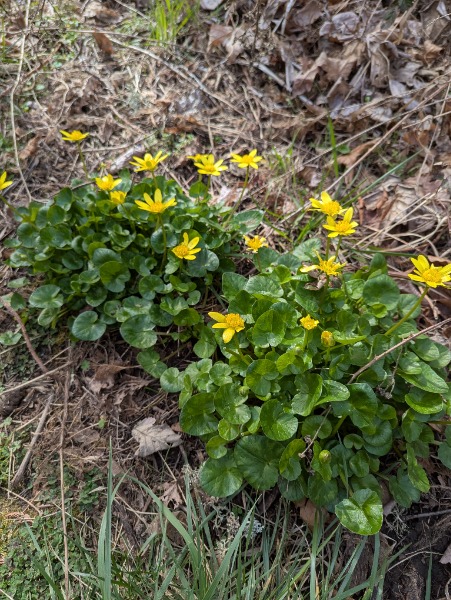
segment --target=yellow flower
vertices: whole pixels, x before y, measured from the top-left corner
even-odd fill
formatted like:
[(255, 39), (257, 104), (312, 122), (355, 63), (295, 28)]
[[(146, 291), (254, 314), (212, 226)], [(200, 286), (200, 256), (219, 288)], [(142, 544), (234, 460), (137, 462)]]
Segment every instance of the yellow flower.
[(335, 257), (332, 257), (327, 260), (323, 260), (317, 252), (319, 263), (316, 265), (307, 266), (303, 266), (300, 270), (301, 273), (306, 273), (315, 270), (319, 270), (329, 276), (338, 276), (340, 269), (347, 263), (339, 263), (335, 262)]
[(193, 155), (187, 156), (187, 158), (195, 162), (197, 162), (201, 161), (203, 157), (207, 156), (208, 155), (200, 154), (197, 154)]
[(150, 153), (146, 153), (142, 159), (133, 155), (134, 162), (130, 160), (130, 164), (137, 167), (134, 172), (145, 171), (153, 172), (156, 168), (158, 164), (165, 160), (170, 154), (162, 155), (162, 151), (160, 151), (153, 157)]
[(8, 187), (14, 183), (11, 181), (6, 181), (7, 176), (7, 172), (5, 171), (0, 177), (0, 191), (7, 188)]
[(122, 182), (122, 179), (117, 179), (115, 180), (113, 176), (109, 174), (100, 178), (96, 178), (95, 181), (100, 190), (106, 191), (110, 191), (114, 189), (114, 188)]
[(177, 205), (177, 201), (173, 198), (165, 202), (162, 201), (162, 194), (160, 188), (155, 190), (154, 200), (152, 200), (149, 194), (145, 193), (143, 194), (144, 198), (144, 203), (143, 201), (135, 200), (135, 204), (139, 206), (143, 210), (147, 211), (153, 214), (161, 214), (168, 208)]
[(110, 194), (110, 201), (116, 205), (119, 205), (124, 203), (126, 196), (126, 192), (121, 191), (117, 190), (118, 191), (111, 191)]
[(219, 176), (223, 170), (224, 171), (229, 168), (223, 165), (222, 166), (223, 160), (215, 162), (214, 157), (211, 153), (207, 155), (202, 155), (200, 159), (193, 164), (198, 168), (198, 174), (204, 174), (210, 176)]
[(332, 332), (326, 330), (322, 332), (321, 337), (321, 341), (324, 346), (328, 347), (332, 347), (335, 343), (334, 337)]
[(248, 154), (242, 155), (234, 154), (230, 155), (232, 156), (231, 163), (237, 163), (238, 168), (243, 168), (247, 169), (249, 168), (258, 169), (258, 162), (262, 161), (262, 156), (257, 156), (257, 150), (255, 149)]
[(222, 336), (225, 343), (229, 343), (235, 334), (243, 330), (245, 326), (244, 321), (240, 315), (235, 313), (230, 313), (226, 315), (222, 315), (221, 313), (213, 312), (209, 312), (208, 315), (217, 322), (211, 327), (213, 328), (224, 329)]
[(322, 192), (320, 201), (310, 197), (310, 201), (312, 205), (311, 210), (319, 211), (329, 216), (330, 217), (334, 217), (345, 212), (345, 211), (337, 201), (333, 200), (327, 192)]
[(352, 220), (353, 214), (353, 208), (348, 208), (344, 216), (342, 221), (336, 221), (331, 217), (327, 216), (327, 224), (323, 225), (324, 228), (331, 231), (328, 235), (329, 238), (340, 236), (346, 236), (354, 234), (358, 223)]
[(246, 246), (248, 246), (249, 251), (254, 252), (252, 253), (257, 253), (260, 248), (264, 247), (268, 247), (268, 243), (266, 242), (266, 238), (257, 235), (253, 237), (252, 238), (245, 235), (243, 237), (245, 241)]
[(62, 135), (64, 141), (73, 142), (79, 142), (89, 136), (89, 133), (85, 133), (85, 134), (78, 130), (74, 130), (71, 132), (60, 130), (60, 132)]
[(418, 259), (412, 258), (410, 259), (416, 268), (413, 273), (408, 275), (410, 279), (424, 283), (429, 287), (435, 288), (439, 286), (450, 287), (445, 284), (451, 280), (451, 263), (443, 267), (438, 267), (430, 264), (425, 256), (419, 255)]
[(198, 236), (189, 241), (189, 237), (187, 233), (183, 233), (183, 242), (177, 246), (172, 249), (172, 251), (178, 258), (188, 260), (196, 260), (196, 254), (201, 251), (201, 248), (196, 248), (197, 245), (200, 239)]
[(308, 330), (312, 330), (312, 329), (316, 328), (319, 323), (319, 321), (314, 319), (308, 315), (307, 316), (300, 319), (300, 322), (303, 327)]

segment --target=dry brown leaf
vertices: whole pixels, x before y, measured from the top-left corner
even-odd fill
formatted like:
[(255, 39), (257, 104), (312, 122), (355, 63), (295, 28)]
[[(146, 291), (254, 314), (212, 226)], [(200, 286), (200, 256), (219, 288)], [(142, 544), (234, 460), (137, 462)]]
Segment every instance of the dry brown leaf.
[(35, 136), (28, 141), (25, 147), (19, 154), (19, 156), (20, 160), (24, 161), (35, 155), (38, 148), (39, 137)]
[(96, 31), (92, 34), (100, 50), (110, 57), (113, 53), (113, 46), (110, 40), (105, 34), (101, 32)]
[(354, 165), (361, 156), (371, 147), (376, 144), (376, 141), (370, 140), (355, 147), (349, 154), (338, 157), (337, 162), (342, 165), (346, 166), (348, 168)]
[(311, 25), (323, 15), (323, 6), (316, 0), (311, 0), (302, 8), (291, 12), (287, 25), (287, 31), (291, 33), (299, 31), (303, 31), (305, 27)]
[(232, 36), (233, 32), (233, 27), (221, 25), (216, 23), (211, 25), (209, 32), (209, 38), (208, 42), (207, 51), (209, 51), (213, 47), (223, 45)]
[(315, 506), (308, 498), (299, 502), (295, 503), (296, 506), (299, 510), (299, 514), (301, 518), (307, 525), (310, 530), (313, 530), (315, 526), (315, 518), (317, 511), (322, 510)]
[(340, 43), (361, 37), (361, 34), (364, 29), (364, 25), (358, 15), (351, 11), (335, 14), (330, 21), (328, 21), (323, 24), (320, 30), (320, 36), (326, 36), (330, 41)]
[(442, 564), (447, 564), (451, 563), (451, 543), (446, 549), (439, 561)]
[(185, 504), (182, 493), (179, 486), (177, 480), (172, 482), (167, 482), (163, 484), (164, 491), (160, 498), (163, 503), (167, 506), (172, 503), (176, 506), (181, 506)]
[(97, 366), (96, 372), (94, 376), (89, 382), (89, 386), (91, 390), (95, 393), (97, 393), (104, 388), (108, 389), (114, 385), (114, 381), (115, 375), (126, 367), (118, 365), (110, 364), (105, 364)]
[(180, 435), (176, 434), (168, 425), (155, 425), (156, 421), (154, 417), (149, 417), (139, 422), (133, 429), (132, 434), (133, 438), (140, 444), (135, 453), (136, 456), (145, 457), (157, 452), (179, 446), (182, 442)]

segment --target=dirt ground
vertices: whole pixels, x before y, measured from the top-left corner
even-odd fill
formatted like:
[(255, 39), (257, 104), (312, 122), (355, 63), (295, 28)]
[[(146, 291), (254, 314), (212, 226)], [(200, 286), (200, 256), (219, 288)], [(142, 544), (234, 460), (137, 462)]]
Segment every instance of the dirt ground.
[[(158, 43), (146, 2), (92, 1), (22, 3), (11, 0), (1, 4), (4, 43), (0, 63), (0, 171), (6, 170), (15, 179), (5, 198), (16, 207), (34, 200), (45, 201), (76, 178), (84, 177), (75, 149), (62, 141), (59, 129), (90, 131), (85, 150), (89, 172), (119, 172), (133, 156), (162, 149), (172, 154), (162, 170), (188, 189), (195, 175), (185, 156), (211, 150), (218, 158), (257, 147), (267, 162), (254, 176), (245, 203), (266, 206), (271, 224), (262, 230), (272, 246), (283, 250), (286, 239), (295, 239), (304, 225), (302, 207), (318, 187), (355, 200), (362, 231), (357, 247), (362, 252), (376, 247), (396, 253), (389, 266), (404, 292), (416, 291), (405, 275), (409, 268), (404, 253), (415, 252), (450, 262), (451, 144), (451, 35), (449, 2), (328, 1), (238, 0), (222, 3), (206, 0), (177, 38)], [(39, 441), (34, 447), (31, 468), (38, 476), (25, 495), (33, 503), (45, 487), (48, 474), (59, 471), (55, 440), (60, 440), (65, 461), (82, 479), (93, 466), (106, 470), (110, 437), (113, 445), (114, 474), (127, 472), (147, 482), (171, 509), (183, 510), (183, 465), (196, 469), (206, 457), (201, 443), (186, 436), (180, 448), (144, 459), (135, 456), (137, 445), (130, 432), (138, 421), (150, 416), (179, 432), (177, 398), (160, 391), (158, 383), (137, 367), (136, 353), (113, 331), (94, 344), (70, 344), (66, 330), (50, 331), (34, 326), (27, 332), (39, 357), (52, 375), (43, 375), (24, 344), (0, 350), (2, 385), (0, 414), (12, 417), (12, 430), (38, 423), (49, 397), (53, 398)], [(432, 568), (430, 599), (450, 599), (451, 564), (451, 473), (432, 460), (424, 464), (433, 483), (432, 491), (408, 511), (400, 511), (387, 503), (383, 537), (388, 553), (402, 552), (388, 572), (384, 597), (388, 600), (419, 600), (426, 597), (428, 574)], [(451, 298), (447, 291), (434, 291), (423, 319), (426, 326), (451, 316)], [(229, 172), (215, 184), (214, 194), (233, 203), (240, 191), (238, 178)], [(2, 295), (9, 292), (8, 282), (27, 273), (14, 273), (5, 263), (9, 250), (1, 246), (0, 283)], [(120, 513), (130, 537), (138, 539), (146, 532), (123, 503)], [(1, 206), (0, 242), (14, 234), (16, 225), (10, 210)], [(182, 370), (190, 361), (189, 348), (178, 355), (175, 342), (164, 349), (172, 364)], [(147, 500), (132, 486), (124, 495), (135, 510), (142, 510)], [(10, 329), (14, 318), (0, 308), (0, 333)], [(305, 527), (305, 515), (293, 506), (292, 519)], [(449, 343), (451, 328), (436, 333), (438, 342)], [(29, 474), (27, 470), (17, 491), (21, 491)], [(363, 557), (359, 569), (368, 577)], [(31, 279), (27, 292), (37, 284)], [(13, 463), (11, 478), (19, 465)]]

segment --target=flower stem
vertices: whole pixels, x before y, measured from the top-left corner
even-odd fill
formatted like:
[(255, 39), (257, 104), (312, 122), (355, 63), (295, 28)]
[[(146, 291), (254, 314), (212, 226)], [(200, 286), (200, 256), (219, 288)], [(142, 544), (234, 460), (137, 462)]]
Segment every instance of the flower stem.
[(330, 241), (331, 241), (329, 237), (327, 235), (326, 242), (325, 259), (327, 261), (329, 257), (330, 247)]
[(6, 206), (14, 213), (16, 213), (16, 209), (9, 203), (3, 195), (0, 195), (0, 200), (3, 201)]
[(84, 155), (81, 148), (81, 142), (77, 142), (77, 144), (79, 155), (82, 165), (84, 172), (87, 178), (89, 179), (89, 174), (86, 163)]
[(422, 301), (425, 297), (429, 289), (429, 285), (428, 287), (427, 285), (425, 289), (414, 305), (403, 318), (386, 331), (385, 335), (390, 335), (394, 331), (408, 319), (421, 304)]
[(338, 260), (338, 256), (342, 239), (342, 238), (340, 235), (338, 238), (338, 242), (336, 252), (334, 259), (334, 262)]
[(232, 217), (240, 205), (244, 195), (249, 179), (249, 175), (250, 167), (247, 167), (246, 172), (245, 178), (240, 196), (238, 200), (232, 208), (232, 209), (227, 218), (224, 224), (224, 226), (228, 225)]

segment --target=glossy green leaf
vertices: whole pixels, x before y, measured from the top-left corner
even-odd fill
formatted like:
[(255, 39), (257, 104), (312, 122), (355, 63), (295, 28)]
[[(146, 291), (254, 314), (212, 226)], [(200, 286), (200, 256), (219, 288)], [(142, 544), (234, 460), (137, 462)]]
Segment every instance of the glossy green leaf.
[(217, 432), (218, 420), (214, 415), (215, 409), (214, 398), (213, 394), (207, 393), (200, 393), (190, 397), (182, 407), (180, 415), (180, 423), (182, 430), (189, 434), (199, 436)]
[(260, 420), (263, 431), (268, 438), (278, 441), (288, 440), (296, 433), (298, 426), (298, 420), (296, 416), (292, 414), (290, 410), (279, 401), (275, 399), (265, 402), (261, 409)]
[(93, 311), (86, 311), (77, 316), (72, 325), (71, 331), (74, 336), (80, 340), (87, 341), (94, 341), (100, 338), (106, 330), (106, 324), (100, 321), (97, 313)]
[(243, 479), (239, 469), (236, 466), (233, 455), (230, 453), (219, 459), (209, 459), (205, 462), (200, 471), (199, 476), (200, 483), (208, 495), (215, 497), (226, 497), (231, 495), (238, 491), (242, 484)]
[(123, 322), (120, 328), (120, 332), (124, 340), (132, 346), (141, 349), (146, 349), (154, 346), (157, 340), (157, 336), (153, 329), (155, 328), (155, 324), (148, 315), (141, 314), (132, 317)]
[(277, 483), (279, 472), (278, 468), (280, 457), (283, 451), (283, 446), (262, 436), (251, 435), (241, 439), (235, 446), (234, 457), (237, 465), (247, 481), (256, 489), (261, 490), (270, 489)]
[(335, 512), (342, 525), (354, 533), (361, 535), (373, 535), (379, 531), (382, 525), (383, 517), (383, 510), (382, 503), (378, 495), (374, 491), (366, 489), (361, 489), (353, 494), (351, 498), (345, 499), (335, 506)]
[(51, 284), (38, 287), (30, 296), (28, 300), (30, 306), (37, 308), (58, 308), (62, 306), (64, 302), (64, 298), (61, 293), (61, 288), (55, 285), (49, 285)]

